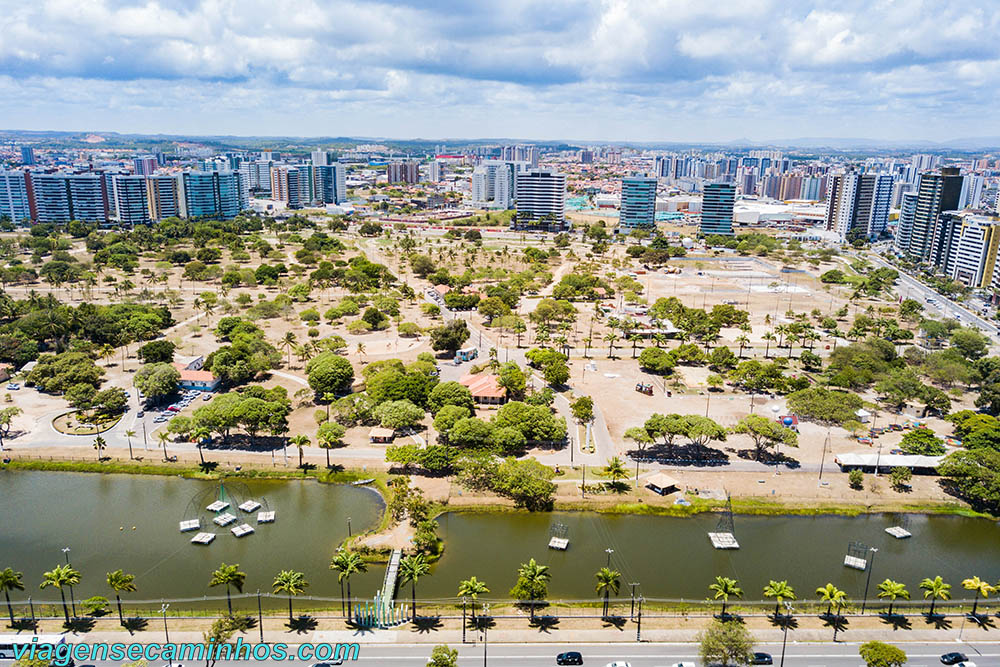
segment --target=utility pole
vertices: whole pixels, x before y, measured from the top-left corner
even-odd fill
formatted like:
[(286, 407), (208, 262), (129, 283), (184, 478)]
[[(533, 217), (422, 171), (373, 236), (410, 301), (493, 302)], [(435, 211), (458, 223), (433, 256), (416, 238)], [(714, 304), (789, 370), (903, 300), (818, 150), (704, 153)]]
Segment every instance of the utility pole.
[[(161, 611), (163, 618), (165, 637), (165, 644), (169, 644), (169, 638), (167, 625), (166, 612), (170, 605), (163, 603), (161, 599)], [(172, 658), (168, 658), (168, 664), (172, 667)]]
[(607, 567), (610, 568), (610, 563), (612, 554), (614, 553), (614, 549), (613, 549), (609, 547), (605, 549), (605, 551), (607, 555)]
[(638, 582), (632, 582), (629, 584), (631, 587), (631, 596), (630, 615), (630, 619), (634, 619), (635, 615), (635, 592), (636, 586), (639, 586)]
[(262, 619), (261, 596), (260, 589), (257, 589), (258, 615), (258, 621), (260, 636), (260, 643), (264, 644), (263, 622)]
[(584, 464), (583, 467), (583, 479), (581, 487), (582, 495), (583, 498), (585, 498), (586, 475), (586, 464)]
[(637, 624), (636, 641), (641, 643), (641, 628), (642, 606), (643, 598), (641, 595), (638, 600), (638, 609)]
[(868, 571), (861, 613), (863, 615), (865, 611), (870, 581), (874, 563), (874, 559), (879, 549), (871, 546), (870, 550), (871, 556), (868, 562)]
[(466, 607), (467, 599), (464, 595), (462, 598), (462, 611), (463, 615), (462, 630), (462, 643), (465, 644), (466, 642), (466, 628), (467, 624), (466, 617)]
[(787, 636), (792, 606), (791, 603), (786, 601), (784, 603), (787, 612), (785, 621), (783, 625), (784, 630), (782, 646), (782, 652), (779, 667), (783, 667), (784, 663), (785, 651), (787, 640)]
[(824, 442), (821, 458), (821, 465), (819, 473), (819, 481), (823, 480), (822, 479), (823, 469), (825, 461), (825, 456), (830, 440), (830, 430), (828, 426), (827, 436)]

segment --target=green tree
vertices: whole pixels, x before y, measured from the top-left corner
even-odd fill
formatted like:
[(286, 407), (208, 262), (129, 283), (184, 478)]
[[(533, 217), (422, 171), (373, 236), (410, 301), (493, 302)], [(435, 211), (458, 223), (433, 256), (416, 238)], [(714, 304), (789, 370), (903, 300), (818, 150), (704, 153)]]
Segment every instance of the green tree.
[(867, 667), (901, 667), (907, 662), (907, 657), (906, 653), (897, 647), (889, 644), (877, 641), (870, 641), (863, 644), (859, 647), (859, 655), (865, 662)]
[(412, 607), (413, 620), (417, 618), (416, 586), (420, 578), (430, 574), (430, 565), (427, 561), (423, 553), (416, 553), (404, 557), (400, 560), (399, 569), (399, 575), (402, 583), (411, 583)]
[(784, 445), (788, 447), (798, 447), (798, 440), (796, 432), (780, 424), (775, 421), (759, 415), (749, 415), (739, 420), (733, 428), (734, 433), (748, 435), (755, 446), (755, 459), (759, 461), (764, 450)]
[[(350, 579), (354, 574), (367, 572), (367, 565), (362, 559), (360, 555), (355, 552), (344, 550), (338, 550), (337, 554), (333, 557), (329, 568), (338, 572), (338, 581), (341, 585), (342, 591), (342, 608), (345, 618), (348, 617), (348, 608), (352, 599), (350, 587)], [(347, 607), (345, 607), (344, 588), (345, 582), (347, 589)]]
[(331, 351), (318, 354), (307, 363), (305, 368), (309, 385), (317, 394), (324, 395), (330, 393), (341, 393), (349, 390), (354, 380), (354, 371), (350, 362), (345, 358)]
[(743, 592), (739, 586), (737, 580), (727, 577), (717, 576), (714, 583), (709, 585), (709, 590), (714, 593), (714, 600), (722, 599), (723, 603), (721, 617), (726, 618), (726, 607), (731, 597), (738, 599), (742, 598)]
[(714, 620), (708, 627), (697, 635), (699, 643), (699, 654), (704, 664), (739, 665), (749, 665), (753, 657), (753, 639), (751, 634), (742, 622)]
[(547, 596), (547, 584), (551, 576), (549, 572), (549, 566), (537, 563), (532, 557), (527, 563), (522, 563), (518, 570), (518, 577), (515, 585), (510, 592), (511, 597), (521, 601), (525, 601), (529, 604), (531, 621), (533, 622), (534, 618), (536, 602), (545, 600)]
[(473, 601), (472, 610), (472, 617), (474, 621), (476, 617), (476, 602), (481, 594), (489, 593), (490, 591), (485, 583), (474, 576), (460, 582), (458, 590), (458, 596), (463, 598), (468, 597)]
[(594, 404), (593, 399), (588, 396), (581, 396), (572, 402), (570, 405), (573, 416), (581, 423), (586, 423), (594, 420)]
[(919, 587), (924, 591), (922, 596), (926, 599), (931, 598), (931, 606), (929, 612), (929, 616), (933, 616), (936, 600), (947, 600), (951, 598), (951, 584), (944, 582), (941, 576), (938, 575), (933, 578), (925, 578), (921, 581)]
[(878, 585), (878, 597), (882, 599), (887, 599), (891, 602), (886, 616), (892, 616), (892, 612), (895, 601), (899, 598), (910, 600), (910, 595), (904, 584), (890, 579), (886, 579)]
[(604, 475), (612, 480), (611, 485), (617, 492), (621, 493), (624, 489), (624, 485), (620, 484), (620, 480), (624, 480), (629, 477), (629, 473), (624, 463), (620, 457), (614, 456), (608, 463), (603, 470)]
[(607, 618), (609, 611), (609, 596), (613, 594), (617, 595), (619, 591), (621, 580), (621, 575), (619, 571), (603, 567), (594, 574), (597, 580), (595, 590), (598, 594), (603, 596), (603, 617)]
[(134, 582), (136, 576), (126, 573), (119, 569), (112, 572), (108, 572), (106, 580), (108, 585), (114, 592), (121, 626), (124, 626), (124, 621), (122, 607), (120, 597), (120, 592), (134, 592), (137, 590)]
[(304, 573), (292, 570), (281, 570), (275, 577), (272, 585), (273, 593), (283, 593), (288, 595), (289, 623), (293, 622), (293, 617), (292, 598), (302, 594), (309, 585), (305, 577)]
[(977, 576), (966, 579), (962, 581), (963, 588), (967, 590), (974, 590), (976, 594), (972, 611), (972, 615), (975, 616), (977, 611), (978, 602), (980, 598), (986, 599), (997, 589)]
[(222, 586), (226, 586), (228, 612), (232, 617), (231, 587), (235, 587), (241, 594), (246, 577), (246, 573), (239, 570), (239, 564), (228, 565), (224, 562), (213, 573), (209, 583), (209, 587)]
[(10, 619), (11, 628), (15, 626), (15, 620), (13, 610), (9, 595), (10, 591), (19, 590), (23, 591), (24, 587), (22, 579), (23, 573), (16, 571), (9, 567), (0, 571), (0, 588), (4, 593)]
[(432, 349), (436, 351), (447, 351), (453, 353), (460, 348), (465, 341), (469, 338), (471, 334), (465, 321), (460, 319), (455, 319), (442, 326), (431, 329), (430, 334)]
[(826, 585), (816, 589), (816, 595), (820, 597), (820, 600), (828, 603), (828, 609), (825, 615), (830, 616), (835, 606), (838, 610), (838, 614), (840, 609), (847, 605), (847, 597), (845, 592), (835, 587), (831, 582)]
[(320, 425), (317, 432), (317, 438), (318, 446), (325, 450), (326, 456), (326, 467), (330, 469), (330, 449), (339, 448), (346, 445), (343, 439), (346, 432), (346, 428), (337, 422), (327, 421)]
[(163, 362), (159, 363), (144, 364), (135, 374), (133, 380), (135, 385), (145, 396), (158, 400), (175, 392), (180, 379), (180, 372), (170, 363)]
[(44, 573), (42, 582), (39, 588), (44, 589), (50, 586), (56, 587), (60, 591), (66, 624), (70, 623), (69, 609), (66, 604), (64, 588), (71, 587), (79, 585), (81, 578), (81, 574), (70, 565), (58, 565), (50, 571)]
[(423, 409), (404, 399), (395, 401), (387, 401), (375, 407), (373, 414), (380, 422), (381, 426), (397, 430), (407, 428), (411, 428), (417, 424), (424, 418), (425, 414)]
[(931, 430), (924, 428), (916, 428), (908, 431), (904, 434), (899, 447), (907, 454), (934, 456), (940, 455), (945, 453), (945, 448), (942, 440), (936, 436)]
[(445, 645), (438, 645), (433, 648), (427, 667), (457, 667), (458, 661), (458, 651)]
[(774, 615), (777, 619), (779, 613), (780, 604), (785, 600), (795, 600), (796, 597), (793, 589), (786, 580), (778, 581), (770, 580), (768, 584), (764, 587), (763, 591), (764, 597), (776, 599), (776, 603)]

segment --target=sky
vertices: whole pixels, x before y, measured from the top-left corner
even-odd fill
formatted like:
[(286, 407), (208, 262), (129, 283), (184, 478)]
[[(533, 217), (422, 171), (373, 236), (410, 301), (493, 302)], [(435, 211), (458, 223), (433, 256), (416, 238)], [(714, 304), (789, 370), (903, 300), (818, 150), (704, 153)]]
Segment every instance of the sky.
[(905, 141), (1000, 135), (1000, 4), (995, 0), (841, 0), (835, 3), (806, 0), (409, 0), (370, 2), (355, 0), (174, 0), (158, 2), (99, 0), (0, 0), (0, 125), (5, 129), (135, 132), (139, 133), (416, 138), (516, 138), (533, 140), (722, 142), (740, 139), (759, 141), (800, 137), (842, 137)]

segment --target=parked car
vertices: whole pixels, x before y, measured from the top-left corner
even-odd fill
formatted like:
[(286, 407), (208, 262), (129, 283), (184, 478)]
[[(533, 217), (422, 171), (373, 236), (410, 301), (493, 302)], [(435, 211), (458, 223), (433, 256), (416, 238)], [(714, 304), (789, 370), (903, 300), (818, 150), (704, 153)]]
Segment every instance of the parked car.
[(582, 653), (575, 651), (562, 652), (556, 656), (556, 665), (583, 665)]
[(8, 390), (19, 390), (21, 386), (17, 383), (10, 383), (6, 386)]
[(145, 413), (144, 411), (140, 409), (137, 413), (137, 417), (141, 418), (144, 417)]
[(955, 665), (967, 660), (967, 656), (959, 652), (950, 652), (942, 655), (940, 658), (941, 663), (947, 665)]
[(773, 665), (773, 659), (771, 655), (767, 653), (761, 652), (755, 652), (751, 661), (750, 665)]
[(207, 393), (203, 395), (202, 398), (203, 401), (207, 401), (211, 400), (212, 396), (211, 394)]

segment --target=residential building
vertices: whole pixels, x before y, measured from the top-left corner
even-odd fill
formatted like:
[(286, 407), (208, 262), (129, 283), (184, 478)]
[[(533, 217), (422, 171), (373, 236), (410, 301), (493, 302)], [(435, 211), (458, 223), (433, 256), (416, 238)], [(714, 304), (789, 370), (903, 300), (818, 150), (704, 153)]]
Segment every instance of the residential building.
[(963, 176), (961, 193), (960, 193), (958, 209), (960, 210), (968, 208), (977, 209), (981, 208), (983, 191), (985, 180), (983, 176), (972, 174)]
[(592, 164), (594, 161), (594, 152), (591, 150), (587, 150), (585, 149), (580, 151), (580, 162), (583, 164)]
[(212, 372), (203, 369), (203, 366), (199, 363), (196, 367), (183, 361), (173, 363), (174, 367), (178, 370), (180, 377), (178, 383), (178, 388), (186, 390), (197, 390), (201, 391), (212, 392), (216, 390), (221, 382), (221, 379), (216, 377)]
[(426, 179), (428, 182), (435, 183), (440, 182), (442, 177), (442, 165), (437, 159), (427, 164), (427, 174)]
[(208, 172), (190, 171), (182, 174), (182, 199), (180, 208), (183, 217), (209, 217), (231, 219), (247, 208), (248, 203), (244, 196), (240, 172)]
[(297, 209), (302, 207), (303, 203), (301, 188), (301, 179), (302, 175), (298, 167), (283, 165), (274, 165), (271, 169), (270, 176), (271, 188), (271, 198), (278, 201), (284, 202), (289, 209)]
[(174, 175), (152, 175), (145, 178), (149, 216), (153, 220), (160, 220), (170, 217), (178, 217), (182, 215), (181, 208), (183, 177)]
[(994, 277), (998, 247), (1000, 247), (1000, 218), (955, 211), (942, 212), (940, 225), (950, 230), (954, 228), (955, 232), (941, 234), (951, 237), (944, 267), (946, 275), (972, 288), (982, 288), (989, 287)]
[(917, 192), (903, 192), (901, 195), (900, 212), (898, 220), (894, 242), (894, 246), (897, 252), (907, 252), (909, 247), (916, 207), (917, 199)]
[(32, 219), (39, 222), (57, 222), (64, 223), (73, 220), (88, 222), (106, 223), (108, 219), (109, 201), (105, 180), (102, 174), (37, 173), (27, 172), (26, 183), (29, 194), (29, 202), (32, 207)]
[(390, 183), (406, 183), (415, 184), (419, 182), (419, 162), (415, 160), (402, 161), (392, 162), (387, 165), (387, 181)]
[(565, 224), (566, 175), (543, 169), (532, 169), (528, 171), (517, 173), (515, 182), (516, 196), (516, 224), (518, 228), (531, 227), (541, 227), (553, 231), (561, 231)]
[(856, 237), (863, 238), (876, 238), (886, 229), (892, 193), (892, 176), (887, 174), (870, 174), (851, 171), (844, 174), (834, 175), (830, 185), (826, 219), (826, 229), (835, 231), (841, 240), (852, 240)]
[(497, 375), (485, 372), (477, 374), (466, 374), (459, 379), (459, 383), (468, 388), (475, 403), (489, 405), (496, 405), (503, 404), (507, 399), (507, 390), (500, 385)]
[(113, 179), (113, 197), (116, 216), (121, 223), (131, 225), (151, 223), (150, 209), (148, 202), (149, 194), (145, 176), (137, 175), (116, 175)]
[(637, 228), (650, 228), (655, 226), (655, 218), (657, 183), (657, 178), (638, 175), (632, 175), (622, 179), (619, 226), (619, 230), (625, 233)]
[(311, 152), (311, 163), (313, 167), (326, 166), (333, 162), (333, 156), (330, 152), (322, 150), (317, 150)]
[(700, 232), (703, 236), (716, 234), (733, 235), (732, 225), (735, 201), (735, 186), (731, 184), (717, 183), (705, 185), (703, 192)]
[(36, 164), (35, 152), (33, 148), (28, 146), (20, 146), (21, 158), (21, 162), (23, 166), (31, 166)]
[(140, 175), (146, 176), (154, 174), (160, 165), (155, 155), (138, 157), (133, 159), (133, 174)]
[(25, 172), (13, 171), (0, 171), (0, 218), (6, 217), (16, 224), (31, 220), (32, 216), (28, 189)]
[(936, 244), (934, 240), (938, 219), (943, 210), (957, 210), (961, 192), (962, 178), (957, 168), (943, 167), (939, 173), (927, 172), (921, 174), (918, 181), (916, 206), (908, 245), (903, 252), (917, 259), (939, 265), (931, 256), (932, 250)]
[(325, 204), (338, 204), (347, 201), (346, 184), (346, 167), (337, 161), (326, 165), (316, 166), (312, 168), (314, 184), (315, 200)]

